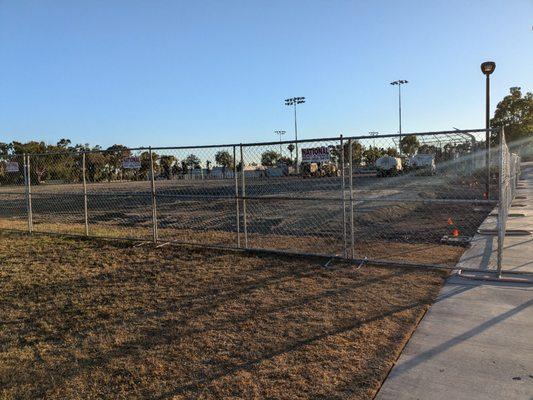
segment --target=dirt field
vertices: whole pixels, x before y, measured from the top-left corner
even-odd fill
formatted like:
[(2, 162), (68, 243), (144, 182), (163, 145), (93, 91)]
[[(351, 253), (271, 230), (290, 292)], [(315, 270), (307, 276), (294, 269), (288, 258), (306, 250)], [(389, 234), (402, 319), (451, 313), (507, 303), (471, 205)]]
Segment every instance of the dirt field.
[(155, 249), (151, 247), (132, 247), (130, 243), (61, 238), (38, 235), (30, 236), (0, 232), (0, 398), (11, 399), (119, 398), (198, 399), (232, 398), (313, 399), (367, 399), (373, 396), (421, 315), (434, 300), (445, 276), (435, 271), (365, 266), (360, 269), (338, 262), (327, 268), (317, 259), (248, 255), (171, 246)]
[[(451, 234), (453, 228), (458, 228), (461, 235), (472, 236), (491, 209), (490, 205), (479, 205), (475, 201), (483, 198), (481, 186), (458, 183), (445, 176), (415, 176), (407, 175), (391, 178), (381, 178), (365, 175), (354, 178), (354, 246), (357, 257), (364, 257), (405, 261), (410, 250), (417, 250), (418, 262), (437, 263), (431, 256), (431, 249), (440, 244), (442, 237)], [(333, 255), (343, 255), (345, 239), (350, 244), (349, 200), (342, 201), (341, 178), (321, 178), (305, 179), (292, 177), (248, 179), (246, 190), (247, 201), (238, 201), (240, 238), (244, 243), (244, 205), (250, 247), (279, 250), (288, 250)], [(234, 180), (220, 180), (196, 181), (179, 180), (157, 181), (157, 214), (160, 239), (214, 245), (237, 246), (237, 222)], [(140, 239), (150, 239), (152, 234), (151, 196), (149, 182), (144, 181), (88, 184), (88, 213), (91, 234), (126, 237)], [(34, 230), (83, 234), (85, 230), (84, 223), (83, 188), (80, 184), (60, 185), (41, 185), (33, 186), (32, 202)], [(27, 229), (26, 202), (20, 187), (0, 187), (0, 228)], [(447, 199), (464, 200), (464, 203), (448, 203)], [(419, 255), (423, 253), (429, 256), (424, 259)], [(448, 225), (451, 217), (454, 226)]]

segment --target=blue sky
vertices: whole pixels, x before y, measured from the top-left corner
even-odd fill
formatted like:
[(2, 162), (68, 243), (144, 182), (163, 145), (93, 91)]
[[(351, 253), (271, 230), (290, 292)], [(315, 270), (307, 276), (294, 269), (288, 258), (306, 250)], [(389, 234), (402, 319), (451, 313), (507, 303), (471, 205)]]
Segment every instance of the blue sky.
[(388, 83), (399, 78), (411, 81), (403, 90), (403, 131), (412, 131), (483, 127), (484, 121), (484, 80), (478, 65), (489, 58), (498, 64), (493, 77), (493, 106), (514, 85), (533, 91), (533, 0), (434, 1), (286, 1), (44, 0), (0, 0), (0, 141), (37, 139), (52, 143), (65, 136), (75, 143), (143, 145), (181, 145), (276, 140), (273, 130), (282, 129), (293, 132), (292, 112), (282, 101), (290, 96), (304, 96), (309, 100), (299, 110), (300, 138), (366, 134), (370, 131), (397, 132), (397, 90)]

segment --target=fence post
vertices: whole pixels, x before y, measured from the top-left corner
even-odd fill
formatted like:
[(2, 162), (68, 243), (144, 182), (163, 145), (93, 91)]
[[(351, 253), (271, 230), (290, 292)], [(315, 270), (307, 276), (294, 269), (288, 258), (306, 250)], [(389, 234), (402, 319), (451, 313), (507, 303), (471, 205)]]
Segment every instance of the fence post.
[(245, 248), (248, 248), (248, 244), (247, 221), (247, 214), (246, 201), (245, 178), (245, 166), (243, 154), (243, 146), (244, 145), (240, 144), (240, 152), (241, 174), (241, 179), (242, 189), (241, 187), (243, 210), (243, 220), (244, 240), (244, 244)]
[(343, 232), (344, 254), (344, 258), (347, 258), (348, 251), (347, 248), (348, 245), (347, 240), (346, 217), (346, 210), (345, 187), (345, 171), (344, 148), (344, 142), (343, 137), (344, 136), (340, 135), (340, 147), (341, 169), (341, 180), (342, 178), (341, 186), (342, 198), (343, 216), (342, 214), (343, 222)]
[(86, 173), (86, 154), (84, 151), (82, 154), (82, 179), (83, 183), (84, 205), (84, 212), (85, 232), (86, 236), (89, 236), (89, 232), (88, 211), (88, 201), (87, 194)]
[(351, 255), (352, 259), (355, 258), (354, 241), (354, 215), (353, 192), (353, 139), (349, 139), (349, 184), (350, 196), (349, 194), (350, 202), (350, 227), (351, 249)]
[(28, 221), (28, 230), (30, 234), (33, 232), (33, 221), (32, 204), (31, 181), (30, 155), (24, 154), (23, 153), (24, 173), (26, 188), (27, 209)]
[(488, 138), (488, 142), (486, 144), (485, 148), (487, 153), (485, 158), (486, 164), (486, 199), (490, 201), (490, 174), (491, 154), (491, 150), (490, 139), (491, 135), (488, 127), (487, 126), (486, 134), (486, 138)]
[(240, 220), (239, 199), (238, 176), (237, 172), (236, 151), (236, 147), (234, 144), (233, 149), (233, 168), (235, 188), (235, 194), (236, 216), (236, 231), (237, 247), (239, 248), (241, 247), (240, 242)]
[(499, 152), (499, 190), (498, 213), (497, 221), (498, 225), (498, 240), (497, 263), (497, 273), (498, 277), (501, 277), (503, 258), (503, 247), (506, 227), (505, 226), (506, 210), (507, 204), (503, 204), (508, 201), (505, 197), (505, 182), (504, 175), (505, 171), (504, 164), (504, 145), (505, 137), (503, 128), (501, 128), (499, 132), (500, 137), (499, 140), (500, 145)]
[(23, 153), (23, 170), (24, 184), (24, 188), (26, 204), (27, 214), (28, 232), (32, 233), (31, 232), (30, 213), (29, 201), (28, 184), (27, 162), (26, 155), (27, 154)]
[(152, 154), (152, 149), (153, 148), (149, 147), (149, 153), (150, 171), (151, 189), (152, 211), (153, 238), (153, 242), (156, 244), (158, 239), (157, 224), (157, 211), (156, 190), (155, 183), (154, 170)]

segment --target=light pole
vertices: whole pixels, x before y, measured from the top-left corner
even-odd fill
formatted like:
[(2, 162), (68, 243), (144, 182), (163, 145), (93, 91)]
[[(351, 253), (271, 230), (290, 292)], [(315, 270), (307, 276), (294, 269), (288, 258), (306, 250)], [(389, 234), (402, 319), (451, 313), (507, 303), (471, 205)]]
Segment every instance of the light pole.
[(274, 133), (278, 135), (279, 135), (280, 141), (280, 158), (282, 155), (282, 135), (283, 135), (287, 132), (283, 130), (275, 130)]
[(487, 167), (486, 176), (486, 198), (490, 200), (490, 135), (489, 131), (490, 127), (490, 76), (494, 71), (496, 66), (495, 62), (488, 61), (482, 63), (480, 67), (482, 72), (486, 77), (486, 111), (485, 115), (486, 135), (486, 169)]
[(401, 153), (401, 144), (402, 134), (401, 113), (401, 85), (406, 84), (409, 82), (406, 80), (397, 80), (390, 83), (392, 85), (396, 85), (398, 86), (399, 106), (399, 145), (400, 155)]
[(374, 146), (372, 147), (376, 148), (376, 146), (375, 137), (379, 135), (379, 132), (373, 131), (368, 133), (370, 134), (369, 135), (375, 138), (373, 140), (373, 144)]
[(305, 97), (295, 97), (291, 98), (285, 99), (285, 105), (294, 107), (294, 111), (295, 131), (295, 142), (296, 148), (295, 146), (296, 154), (296, 170), (298, 171), (298, 146), (297, 125), (297, 113), (296, 108), (297, 104), (300, 104), (305, 103)]

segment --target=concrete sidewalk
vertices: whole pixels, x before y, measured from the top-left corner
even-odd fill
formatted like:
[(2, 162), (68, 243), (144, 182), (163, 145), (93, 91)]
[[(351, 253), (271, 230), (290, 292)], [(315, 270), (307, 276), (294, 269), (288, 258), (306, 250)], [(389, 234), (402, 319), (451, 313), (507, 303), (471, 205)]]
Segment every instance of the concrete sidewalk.
[[(507, 230), (525, 230), (533, 233), (533, 162), (522, 163), (523, 179), (518, 182), (518, 187), (515, 198), (509, 211), (510, 215), (507, 222)], [(457, 265), (458, 269), (465, 268), (484, 269), (491, 270), (496, 269), (497, 261), (497, 236), (483, 235), (478, 234), (472, 239), (471, 246), (465, 253)], [(533, 234), (526, 236), (506, 236), (504, 246), (503, 270), (518, 272), (533, 272)], [(497, 211), (490, 214), (480, 227), (480, 229), (495, 230), (497, 222)]]
[[(455, 274), (447, 281), (437, 300), (419, 326), (383, 385), (376, 398), (381, 400), (404, 399), (443, 399), (447, 400), (476, 399), (533, 399), (533, 285), (472, 280)], [(518, 229), (533, 230), (533, 164), (524, 164), (524, 180), (519, 182), (519, 190), (511, 212), (524, 215), (509, 218), (507, 229)], [(504, 270), (533, 272), (533, 236), (508, 236), (505, 241)], [(471, 247), (466, 251), (458, 264), (458, 268), (495, 269), (497, 244), (496, 237), (476, 235)], [(489, 228), (496, 223), (492, 216), (482, 225)]]

